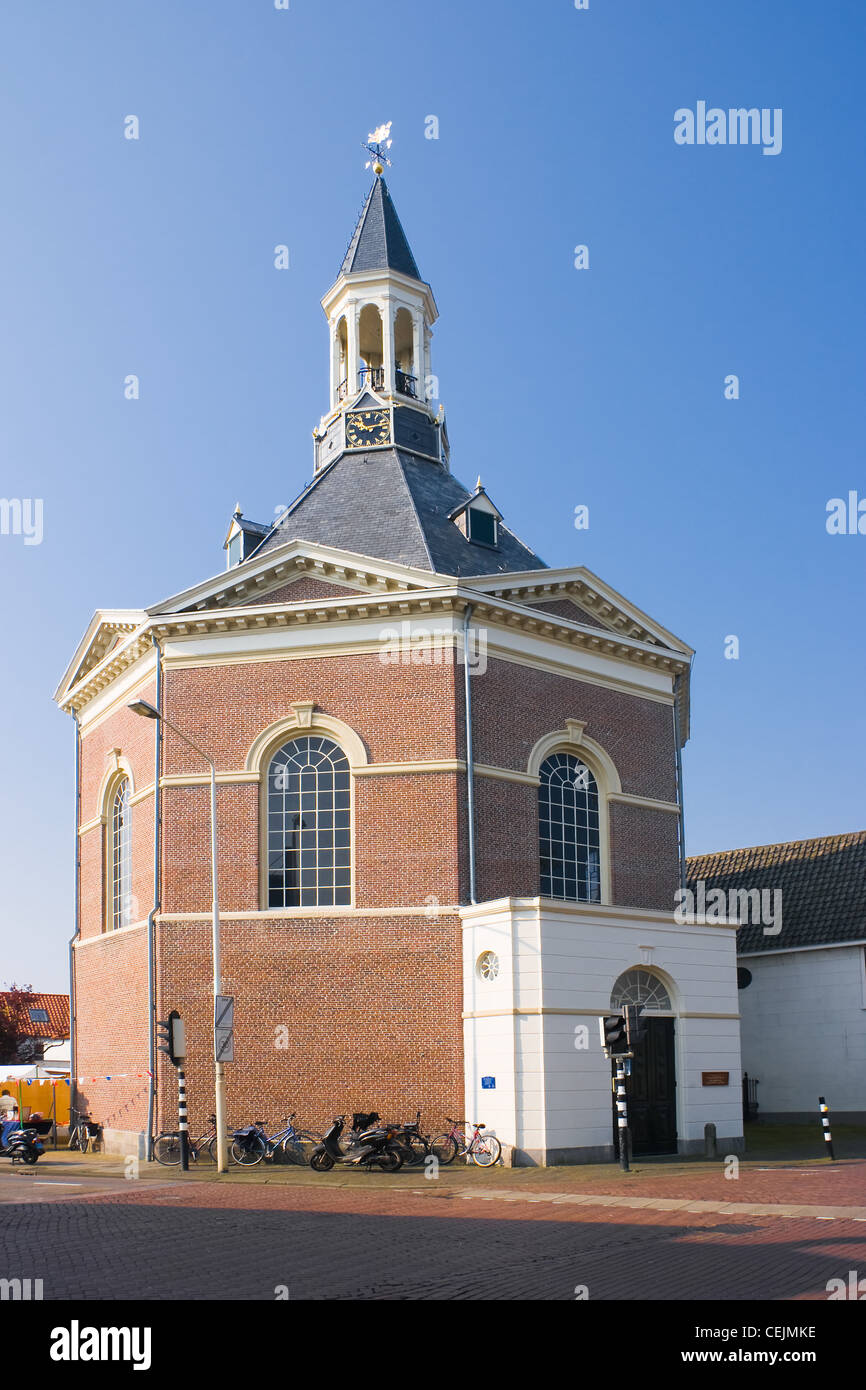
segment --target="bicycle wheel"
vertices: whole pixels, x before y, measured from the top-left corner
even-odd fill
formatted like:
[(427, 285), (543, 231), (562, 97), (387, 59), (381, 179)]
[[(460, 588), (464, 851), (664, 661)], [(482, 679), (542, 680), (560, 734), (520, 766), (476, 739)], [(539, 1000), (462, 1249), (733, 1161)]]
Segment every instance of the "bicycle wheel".
[(477, 1138), (474, 1142), (471, 1149), (471, 1156), (476, 1165), (486, 1167), (496, 1164), (501, 1156), (501, 1144), (495, 1136), (485, 1135)]
[[(200, 1158), (205, 1159), (205, 1152), (207, 1156), (206, 1161), (216, 1164), (218, 1160), (217, 1153), (217, 1136), (213, 1135), (209, 1140), (206, 1146), (206, 1150), (200, 1150)], [(231, 1160), (231, 1136), (227, 1136), (227, 1154)]]
[(433, 1139), (430, 1145), (430, 1150), (441, 1165), (448, 1165), (456, 1158), (458, 1151), (457, 1143), (451, 1134), (443, 1134)]
[(321, 1136), (307, 1131), (299, 1131), (284, 1140), (281, 1147), (283, 1153), (288, 1162), (302, 1166), (309, 1166), (314, 1149), (322, 1142)]
[(216, 1161), (215, 1146), (215, 1137), (205, 1136), (190, 1141), (190, 1157), (201, 1165), (208, 1166)]
[(175, 1166), (180, 1164), (181, 1156), (180, 1137), (178, 1133), (167, 1133), (159, 1136), (154, 1143), (153, 1153), (155, 1160), (164, 1166)]
[(265, 1142), (259, 1136), (255, 1136), (245, 1142), (233, 1141), (231, 1147), (231, 1157), (238, 1164), (242, 1166), (253, 1166), (262, 1161), (266, 1152)]
[(423, 1165), (431, 1150), (430, 1143), (420, 1135), (416, 1134), (407, 1137), (404, 1142), (406, 1167), (417, 1167)]
[[(376, 1155), (374, 1161), (379, 1167), (382, 1172), (395, 1173), (402, 1168), (404, 1161), (402, 1150), (395, 1146), (389, 1146), (380, 1153)], [(367, 1164), (369, 1168), (373, 1164)]]

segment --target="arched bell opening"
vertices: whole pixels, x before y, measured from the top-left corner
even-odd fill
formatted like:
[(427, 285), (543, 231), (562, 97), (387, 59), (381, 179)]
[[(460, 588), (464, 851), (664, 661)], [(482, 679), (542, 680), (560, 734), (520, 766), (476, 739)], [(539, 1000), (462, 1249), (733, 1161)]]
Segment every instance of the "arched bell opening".
[(335, 328), (333, 344), (334, 364), (334, 380), (336, 385), (334, 405), (348, 396), (349, 356), (348, 327), (345, 314), (339, 320)]
[(395, 383), (397, 392), (415, 399), (418, 394), (417, 388), (418, 372), (415, 358), (416, 346), (415, 322), (409, 309), (402, 307), (397, 310), (394, 321)]
[(382, 391), (385, 386), (383, 335), (383, 325), (381, 313), (376, 305), (368, 304), (362, 308), (359, 321), (359, 352), (360, 356), (359, 387), (366, 386), (377, 391)]

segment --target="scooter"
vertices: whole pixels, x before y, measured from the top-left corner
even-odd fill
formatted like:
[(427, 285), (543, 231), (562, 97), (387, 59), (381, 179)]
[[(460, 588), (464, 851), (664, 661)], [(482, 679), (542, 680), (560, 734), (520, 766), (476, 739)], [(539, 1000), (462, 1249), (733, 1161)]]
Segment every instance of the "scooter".
[(35, 1129), (19, 1128), (8, 1134), (5, 1146), (0, 1149), (0, 1156), (10, 1158), (12, 1163), (19, 1162), (29, 1166), (35, 1165), (41, 1155), (46, 1151)]
[(335, 1118), (331, 1126), (326, 1132), (321, 1143), (314, 1149), (310, 1159), (310, 1165), (313, 1170), (320, 1173), (329, 1172), (338, 1164), (370, 1167), (375, 1164), (384, 1172), (397, 1172), (403, 1165), (403, 1155), (393, 1142), (398, 1134), (395, 1126), (378, 1126), (379, 1116), (374, 1112), (368, 1115), (356, 1114), (345, 1150), (339, 1141), (345, 1126), (346, 1115)]

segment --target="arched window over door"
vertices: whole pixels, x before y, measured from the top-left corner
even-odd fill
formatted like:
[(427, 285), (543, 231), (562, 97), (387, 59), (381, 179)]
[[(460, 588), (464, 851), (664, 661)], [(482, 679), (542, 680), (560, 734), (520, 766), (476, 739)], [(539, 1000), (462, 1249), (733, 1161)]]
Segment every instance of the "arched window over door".
[(542, 896), (575, 901), (599, 902), (601, 890), (598, 784), (589, 767), (576, 756), (565, 752), (553, 752), (540, 765), (539, 812), (540, 892)]
[(648, 1012), (672, 1012), (672, 1005), (669, 993), (662, 981), (650, 971), (636, 967), (623, 973), (614, 984), (611, 996), (611, 1008), (618, 1009), (630, 1004), (641, 1006)]
[(111, 929), (116, 930), (130, 924), (132, 917), (131, 847), (131, 823), (130, 784), (128, 778), (123, 778), (116, 787), (111, 801), (110, 844), (109, 862), (111, 876), (110, 919)]
[(350, 770), (347, 757), (337, 744), (323, 736), (305, 736), (288, 741), (273, 755), (268, 768), (267, 797), (268, 908), (351, 904)]

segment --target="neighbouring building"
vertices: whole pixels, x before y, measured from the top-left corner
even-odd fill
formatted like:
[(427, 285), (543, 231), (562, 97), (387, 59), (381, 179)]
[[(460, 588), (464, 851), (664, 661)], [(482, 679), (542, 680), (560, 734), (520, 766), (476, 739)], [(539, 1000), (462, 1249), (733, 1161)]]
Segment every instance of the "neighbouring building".
[(819, 1095), (826, 1098), (833, 1119), (866, 1123), (866, 830), (808, 840), (737, 849), (687, 859), (689, 884), (705, 883), (705, 892), (780, 894), (780, 910), (770, 932), (755, 917), (737, 931), (743, 1069), (756, 1084), (759, 1120), (793, 1122), (817, 1119)]
[[(237, 507), (226, 533), (226, 569), (142, 611), (99, 610), (90, 623), (55, 697), (76, 720), (79, 854), (74, 955), (75, 1068), (86, 1105), (118, 1148), (135, 1144), (147, 1125), (153, 1022), (175, 1007), (186, 1019), (191, 1124), (202, 1127), (213, 1106), (208, 764), (174, 732), (179, 730), (216, 763), (223, 989), (235, 998), (235, 1060), (227, 1066), (229, 1119), (279, 1118), (295, 1109), (308, 1125), (359, 1108), (440, 1128), (447, 1115), (484, 1120), (524, 1163), (610, 1158), (613, 1140), (610, 1072), (598, 1042), (598, 1019), (626, 1001), (646, 1005), (649, 1039), (630, 1083), (636, 1153), (696, 1151), (711, 1120), (729, 1149), (742, 1140), (735, 934), (730, 927), (678, 925), (673, 905), (682, 870), (677, 751), (688, 735), (691, 648), (584, 567), (551, 568), (519, 537), (480, 481), (470, 489), (456, 479), (430, 351), (437, 306), (413, 256), (384, 179), (377, 173), (335, 282), (322, 301), (328, 324), (327, 407), (314, 433), (314, 477), (274, 524), (251, 523)], [(156, 1129), (175, 1125), (175, 1076), (160, 1054), (153, 1100)], [(147, 722), (128, 709), (136, 697), (156, 705), (167, 722)]]
[(55, 1069), (68, 1068), (70, 1060), (70, 1014), (69, 999), (67, 995), (17, 991), (19, 992), (0, 992), (0, 1012), (13, 1015), (20, 1041), (18, 1057), (8, 1057), (6, 1061), (30, 1065), (43, 1062)]

